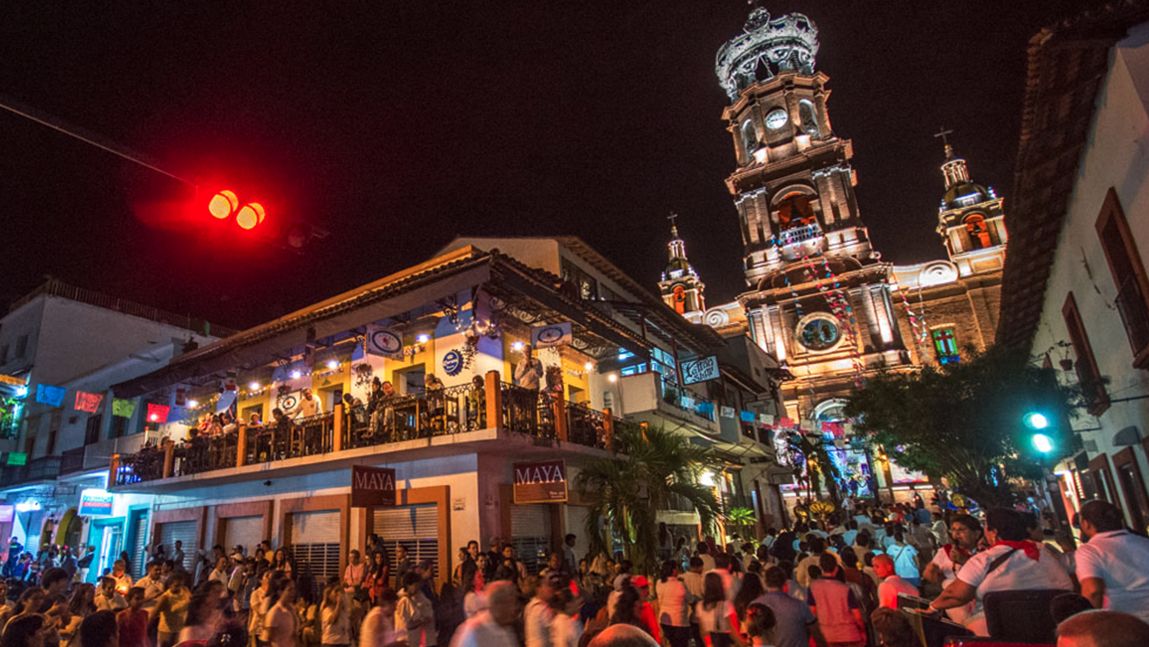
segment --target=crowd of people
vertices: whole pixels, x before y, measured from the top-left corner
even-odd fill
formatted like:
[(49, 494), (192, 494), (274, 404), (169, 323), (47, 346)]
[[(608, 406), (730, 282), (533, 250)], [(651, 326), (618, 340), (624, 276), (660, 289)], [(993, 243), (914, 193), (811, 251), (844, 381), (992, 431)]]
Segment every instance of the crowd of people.
[(441, 587), (435, 561), (414, 558), (403, 545), (371, 536), (364, 551), (350, 550), (342, 573), (317, 582), (305, 563), (297, 565), (287, 550), (264, 541), (248, 550), (240, 546), (185, 555), (181, 544), (153, 547), (137, 581), (126, 553), (90, 585), (91, 548), (44, 547), (34, 558), (13, 539), (0, 588), (0, 647), (195, 647), (214, 645), (261, 647), (351, 646), (552, 647), (643, 645), (678, 647), (873, 645), (916, 647), (920, 644), (905, 611), (947, 618), (985, 636), (983, 598), (990, 592), (1027, 589), (1065, 591), (1054, 599), (1053, 612), (1061, 636), (1105, 637), (1104, 645), (1149, 644), (1149, 540), (1125, 528), (1121, 512), (1109, 503), (1087, 503), (1078, 515), (1084, 544), (1074, 550), (1051, 539), (1035, 516), (1013, 509), (990, 509), (982, 515), (928, 513), (923, 505), (863, 506), (819, 520), (804, 520), (782, 530), (768, 529), (760, 540), (719, 545), (711, 536), (695, 542), (659, 528), (660, 562), (656, 572), (646, 573), (618, 555), (576, 556), (577, 536), (571, 535), (535, 569), (518, 557), (514, 545), (493, 540), (485, 552), (475, 540), (460, 548)]

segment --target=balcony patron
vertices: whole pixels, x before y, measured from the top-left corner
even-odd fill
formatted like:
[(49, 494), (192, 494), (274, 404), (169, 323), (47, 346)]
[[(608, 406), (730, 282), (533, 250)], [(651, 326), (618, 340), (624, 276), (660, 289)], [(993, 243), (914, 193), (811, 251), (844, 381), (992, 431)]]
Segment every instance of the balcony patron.
[(317, 397), (313, 395), (310, 389), (305, 388), (301, 392), (301, 398), (298, 404), (288, 412), (291, 417), (296, 418), (309, 418), (323, 414), (322, 405)]
[(345, 393), (342, 397), (343, 403), (351, 421), (352, 427), (359, 430), (367, 424), (367, 411), (363, 402), (358, 398), (349, 393)]
[(544, 376), (544, 368), (542, 362), (533, 356), (532, 347), (526, 346), (523, 351), (523, 359), (516, 366), (514, 372), (514, 377), (515, 385), (525, 389), (537, 392), (540, 387), (540, 383)]

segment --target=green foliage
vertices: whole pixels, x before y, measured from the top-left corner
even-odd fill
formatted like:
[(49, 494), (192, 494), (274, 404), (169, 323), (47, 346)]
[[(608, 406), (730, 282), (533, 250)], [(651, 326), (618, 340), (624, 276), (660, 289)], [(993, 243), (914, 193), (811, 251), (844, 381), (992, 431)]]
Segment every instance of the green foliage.
[(1031, 445), (1031, 432), (1022, 422), (1027, 411), (1042, 411), (1053, 424), (1045, 432), (1054, 440), (1055, 452), (1045, 460), (1052, 461), (1071, 452), (1073, 440), (1068, 423), (1078, 396), (1076, 391), (1060, 385), (1053, 370), (1031, 365), (1024, 353), (994, 347), (985, 353), (973, 354), (969, 360), (936, 368), (931, 366), (914, 373), (887, 372), (871, 380), (850, 398), (845, 413), (857, 420), (856, 429), (885, 450), (900, 465), (938, 478), (945, 477), (953, 487), (987, 505), (1009, 503), (1011, 494), (1001, 472), (1007, 477), (1032, 477), (1040, 474), (1040, 457)]
[(749, 528), (755, 525), (756, 521), (756, 514), (752, 509), (745, 507), (732, 507), (726, 511), (724, 516), (726, 524), (742, 530)]
[(599, 459), (582, 468), (574, 484), (581, 498), (590, 504), (586, 528), (592, 555), (604, 551), (609, 553), (614, 533), (622, 537), (627, 558), (642, 570), (653, 573), (657, 563), (657, 511), (668, 507), (673, 495), (683, 497), (697, 509), (704, 527), (711, 526), (717, 514), (718, 504), (711, 489), (697, 483), (704, 469), (720, 469), (721, 462), (710, 449), (692, 443), (687, 437), (659, 428), (644, 429), (633, 425), (617, 425), (615, 435), (621, 453), (616, 457)]

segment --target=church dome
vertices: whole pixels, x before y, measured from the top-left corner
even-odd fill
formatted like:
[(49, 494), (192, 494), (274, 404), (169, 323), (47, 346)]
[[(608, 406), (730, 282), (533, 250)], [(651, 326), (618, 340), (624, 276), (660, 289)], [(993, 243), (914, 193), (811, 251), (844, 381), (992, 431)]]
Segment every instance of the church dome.
[(994, 198), (992, 191), (979, 184), (967, 181), (953, 184), (948, 188), (943, 197), (942, 205), (945, 210), (974, 205)]

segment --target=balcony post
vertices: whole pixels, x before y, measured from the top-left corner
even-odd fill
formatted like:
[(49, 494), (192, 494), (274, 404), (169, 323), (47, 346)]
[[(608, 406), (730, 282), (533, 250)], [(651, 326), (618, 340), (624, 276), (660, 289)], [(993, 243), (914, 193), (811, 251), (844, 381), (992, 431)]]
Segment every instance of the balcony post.
[(170, 439), (164, 439), (162, 442), (162, 449), (164, 454), (163, 463), (163, 469), (162, 478), (167, 478), (173, 475), (174, 467), (174, 442)]
[(567, 412), (565, 404), (564, 394), (560, 390), (555, 393), (551, 403), (553, 413), (554, 427), (556, 438), (562, 442), (567, 442), (569, 437)]
[(113, 453), (110, 458), (108, 480), (109, 488), (118, 485), (118, 472), (121, 460), (121, 455), (118, 453)]
[(247, 433), (247, 426), (241, 423), (237, 428), (237, 434), (238, 432), (236, 449), (237, 453), (236, 458), (236, 467), (243, 467), (246, 463)]
[(485, 393), (486, 421), (486, 428), (500, 429), (503, 427), (502, 414), (502, 400), (501, 381), (499, 372), (492, 370), (485, 373), (485, 380), (484, 389)]
[(603, 410), (604, 418), (603, 422), (604, 434), (604, 443), (607, 450), (613, 452), (614, 450), (614, 420), (611, 408), (606, 408)]
[(338, 452), (342, 451), (344, 443), (344, 405), (340, 402), (335, 404), (333, 408), (332, 443), (332, 452)]

